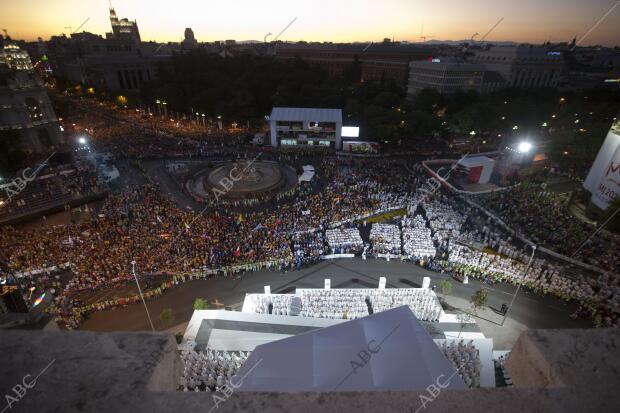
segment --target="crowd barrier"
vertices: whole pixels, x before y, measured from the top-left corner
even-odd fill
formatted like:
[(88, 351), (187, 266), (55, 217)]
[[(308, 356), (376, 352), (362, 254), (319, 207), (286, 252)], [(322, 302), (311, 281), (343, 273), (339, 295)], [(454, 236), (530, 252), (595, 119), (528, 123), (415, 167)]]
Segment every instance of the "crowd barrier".
[[(221, 274), (226, 275), (249, 271), (254, 271), (266, 268), (279, 268), (283, 265), (289, 266), (291, 261), (283, 259), (274, 260), (248, 264), (242, 264), (214, 269), (194, 269), (188, 272), (173, 275), (171, 280), (163, 282), (160, 286), (144, 292), (145, 299), (160, 295), (167, 289), (179, 284), (193, 280), (206, 279), (214, 275)], [(95, 303), (75, 309), (81, 313), (90, 311), (95, 309), (99, 310), (118, 305), (123, 305), (139, 301), (139, 295), (135, 294), (130, 296)], [(167, 272), (162, 272), (151, 275), (160, 275), (167, 274)]]
[(400, 206), (392, 207), (385, 209), (381, 209), (373, 211), (369, 213), (357, 216), (344, 220), (334, 223), (329, 224), (328, 229), (333, 229), (348, 223), (358, 221), (362, 221), (371, 217), (393, 211), (401, 209), (406, 209), (406, 207)]
[(319, 257), (323, 260), (335, 259), (342, 258), (354, 258), (355, 256), (355, 254), (348, 253), (345, 253), (341, 254), (333, 254), (323, 255)]
[(405, 256), (401, 255), (391, 254), (375, 254), (375, 257), (378, 258), (383, 258), (387, 260), (394, 259), (401, 259)]
[(32, 275), (36, 275), (44, 273), (49, 273), (54, 272), (60, 269), (65, 269), (70, 268), (72, 264), (69, 262), (56, 266), (54, 266), (36, 269), (30, 271), (18, 272), (14, 274), (17, 278), (22, 278), (26, 276)]

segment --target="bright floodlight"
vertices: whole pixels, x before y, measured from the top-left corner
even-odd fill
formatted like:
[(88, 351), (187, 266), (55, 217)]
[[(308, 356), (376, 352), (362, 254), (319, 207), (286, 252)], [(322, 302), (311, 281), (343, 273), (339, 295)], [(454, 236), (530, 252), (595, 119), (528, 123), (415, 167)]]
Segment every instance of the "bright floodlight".
[(523, 153), (525, 153), (529, 152), (532, 148), (532, 144), (528, 142), (521, 142), (518, 146), (518, 150)]
[(83, 145), (85, 145), (87, 141), (85, 137), (80, 137), (78, 140), (79, 143)]

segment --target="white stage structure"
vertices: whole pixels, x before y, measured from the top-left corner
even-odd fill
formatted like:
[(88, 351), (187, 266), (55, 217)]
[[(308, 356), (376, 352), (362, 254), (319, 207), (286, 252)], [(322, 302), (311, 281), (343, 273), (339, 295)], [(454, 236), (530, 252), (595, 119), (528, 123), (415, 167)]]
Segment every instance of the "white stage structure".
[(269, 118), (270, 126), (270, 141), (272, 146), (276, 147), (281, 145), (288, 146), (319, 146), (335, 148), (337, 150), (341, 150), (342, 114), (342, 109), (305, 108), (285, 107), (274, 107)]
[(195, 310), (184, 334), (184, 341), (195, 341), (200, 350), (208, 347), (214, 350), (229, 351), (252, 351), (256, 346), (341, 323), (347, 320), (290, 316), (282, 316), (267, 314), (261, 314), (220, 310)]
[(423, 327), (408, 307), (403, 306), (388, 311), (259, 346), (253, 352), (236, 375), (244, 378), (238, 391), (279, 392), (379, 391), (423, 390), (440, 378), (448, 389), (465, 389), (466, 385)]

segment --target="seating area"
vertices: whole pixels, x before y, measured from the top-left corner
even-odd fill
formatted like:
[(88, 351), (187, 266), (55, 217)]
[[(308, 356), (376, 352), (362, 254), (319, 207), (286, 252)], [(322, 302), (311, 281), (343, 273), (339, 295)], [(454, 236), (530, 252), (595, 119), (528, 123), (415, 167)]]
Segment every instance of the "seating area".
[[(338, 319), (354, 319), (364, 317), (370, 314), (370, 308), (374, 314), (407, 304), (419, 320), (428, 321), (437, 321), (441, 315), (442, 309), (434, 293), (428, 289), (337, 289), (333, 290), (317, 289), (303, 289), (298, 291), (297, 296), (301, 298), (301, 310), (298, 316), (307, 317)], [(272, 314), (281, 315), (289, 315), (291, 301), (295, 294), (274, 294), (272, 295), (252, 295), (247, 297), (251, 302), (251, 311), (263, 314), (269, 314), (269, 304), (273, 305)]]
[(386, 289), (384, 290), (377, 290), (369, 291), (368, 294), (374, 312), (381, 312), (404, 305), (408, 305), (418, 320), (429, 321), (438, 321), (441, 315), (442, 309), (436, 297), (433, 292), (427, 289)]
[(420, 215), (416, 215), (412, 218), (403, 218), (402, 223), (402, 227), (403, 249), (405, 254), (412, 260), (419, 259), (426, 259), (435, 257), (436, 253), (436, 249), (433, 243), (431, 229), (427, 227), (425, 219)]
[(460, 341), (446, 341), (441, 344), (440, 348), (446, 357), (451, 363), (469, 388), (480, 387), (480, 379), (481, 365), (479, 352), (474, 346), (471, 340), (466, 343), (461, 339)]
[(215, 392), (220, 391), (229, 383), (231, 379), (249, 356), (251, 352), (239, 351), (217, 351), (208, 349), (204, 352), (197, 352), (194, 350), (196, 342), (186, 342), (179, 346), (180, 350), (180, 355), (183, 365), (183, 369), (179, 382), (179, 389), (185, 392), (192, 391), (198, 392), (203, 391)]
[(363, 242), (358, 229), (354, 227), (352, 228), (343, 228), (329, 229), (325, 231), (326, 240), (332, 254), (359, 253), (363, 248)]
[(272, 315), (289, 315), (289, 311), (291, 300), (294, 295), (288, 294), (273, 294), (271, 295), (254, 295), (250, 298), (253, 302), (253, 307), (255, 312), (261, 314), (269, 314), (269, 308), (272, 304)]
[(451, 238), (459, 238), (461, 229), (466, 220), (466, 216), (455, 210), (449, 203), (441, 201), (437, 199), (422, 203), (426, 213), (426, 217), (434, 234), (433, 238), (439, 245), (443, 245)]
[(309, 317), (339, 319), (354, 319), (369, 316), (368, 307), (365, 301), (365, 294), (351, 290), (305, 290), (301, 293), (302, 305), (300, 316)]
[(372, 225), (370, 233), (370, 239), (372, 247), (372, 252), (375, 254), (386, 254), (401, 255), (401, 240), (400, 231), (397, 225), (376, 223)]

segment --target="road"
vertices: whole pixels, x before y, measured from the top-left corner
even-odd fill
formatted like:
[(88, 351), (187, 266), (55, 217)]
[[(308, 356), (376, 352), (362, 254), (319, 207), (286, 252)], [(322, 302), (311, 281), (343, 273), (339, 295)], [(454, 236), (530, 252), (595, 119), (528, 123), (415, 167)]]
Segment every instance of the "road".
[[(191, 318), (193, 301), (199, 297), (205, 298), (210, 302), (217, 300), (227, 306), (240, 307), (246, 293), (262, 293), (265, 285), (270, 285), (272, 293), (292, 293), (297, 288), (323, 288), (324, 278), (331, 278), (331, 288), (377, 288), (379, 276), (387, 276), (387, 288), (405, 288), (420, 287), (424, 276), (431, 277), (431, 285), (448, 276), (428, 271), (408, 262), (376, 260), (365, 260), (356, 258), (322, 262), (300, 270), (283, 273), (264, 270), (247, 274), (238, 278), (215, 277), (207, 280), (195, 280), (176, 287), (160, 297), (147, 302), (156, 329), (163, 330), (169, 328), (158, 319), (162, 309), (169, 308), (173, 311), (174, 324), (186, 322)], [(510, 349), (521, 332), (530, 329), (586, 328), (592, 326), (588, 320), (573, 320), (568, 317), (577, 307), (575, 303), (568, 304), (549, 296), (544, 296), (521, 290), (504, 326), (499, 325), (502, 317), (491, 309), (500, 309), (502, 303), (509, 303), (516, 286), (504, 284), (497, 284), (490, 288), (488, 308), (478, 313), (477, 321), (484, 335), (494, 339), (495, 349)], [(149, 326), (143, 305), (136, 304), (125, 307), (91, 314), (81, 325), (81, 329), (97, 331), (148, 330)], [(453, 291), (446, 299), (447, 303), (456, 308), (468, 310), (470, 297), (482, 286), (478, 280), (472, 280), (466, 285), (453, 281)]]

